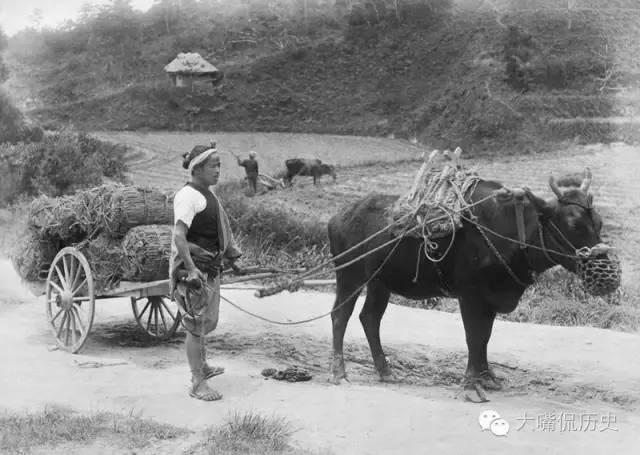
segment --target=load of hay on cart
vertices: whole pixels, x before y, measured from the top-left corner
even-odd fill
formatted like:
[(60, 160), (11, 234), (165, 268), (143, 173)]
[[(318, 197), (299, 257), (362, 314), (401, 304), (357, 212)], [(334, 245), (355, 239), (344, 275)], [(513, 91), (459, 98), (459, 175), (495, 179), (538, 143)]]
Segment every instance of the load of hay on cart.
[[(57, 198), (42, 196), (33, 201), (29, 209), (26, 229), (12, 251), (11, 257), (14, 267), (25, 282), (35, 283), (40, 290), (45, 289), (47, 319), (59, 348), (76, 354), (83, 347), (91, 330), (95, 314), (95, 301), (101, 299), (129, 297), (136, 322), (149, 336), (161, 340), (170, 338), (179, 327), (181, 318), (178, 307), (169, 297), (168, 273), (172, 234), (173, 209), (171, 195), (151, 188), (109, 184)], [(258, 279), (266, 274), (227, 278), (226, 283)]]
[(174, 334), (180, 323), (178, 308), (168, 297), (168, 265), (171, 243), (173, 212), (171, 195), (151, 188), (109, 184), (57, 198), (42, 196), (34, 200), (29, 207), (26, 229), (12, 251), (11, 257), (14, 267), (24, 281), (38, 284), (46, 296), (46, 310), (48, 322), (60, 348), (73, 353), (79, 352), (86, 341), (94, 320), (96, 300), (119, 297), (130, 297), (133, 311), (137, 323), (149, 336), (165, 340)]

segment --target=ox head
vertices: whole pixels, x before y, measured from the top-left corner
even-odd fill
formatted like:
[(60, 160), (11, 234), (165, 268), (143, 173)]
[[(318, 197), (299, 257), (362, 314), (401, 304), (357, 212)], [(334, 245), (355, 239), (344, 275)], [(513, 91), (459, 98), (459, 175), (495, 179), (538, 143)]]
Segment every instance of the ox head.
[[(545, 229), (547, 246), (553, 259), (569, 270), (576, 272), (577, 262), (574, 257), (577, 251), (583, 248), (591, 248), (601, 243), (600, 233), (602, 226), (602, 219), (593, 206), (593, 196), (588, 191), (592, 180), (591, 172), (587, 168), (581, 182), (573, 182), (569, 187), (560, 187), (552, 175), (549, 180), (549, 185), (557, 199), (547, 204), (547, 217), (551, 224)], [(554, 251), (564, 254), (553, 254)]]
[(602, 226), (602, 219), (593, 207), (593, 197), (588, 192), (591, 181), (591, 173), (588, 168), (581, 182), (568, 180), (570, 187), (562, 190), (551, 176), (549, 183), (551, 188), (558, 200), (552, 211), (551, 220), (551, 228), (556, 231), (555, 240), (559, 247), (562, 241), (566, 247), (562, 249), (564, 255), (555, 254), (559, 263), (569, 270), (578, 274), (586, 291), (593, 295), (606, 295), (611, 294), (620, 286), (621, 276), (620, 263), (615, 254), (610, 254), (613, 249), (607, 245), (601, 243), (600, 233)]
[(321, 173), (324, 175), (330, 175), (333, 179), (335, 182), (337, 177), (336, 174), (335, 170), (335, 166), (326, 164), (321, 164)]
[(548, 249), (562, 252), (561, 254), (549, 252), (553, 259), (569, 270), (578, 274), (586, 291), (594, 295), (605, 295), (613, 293), (620, 286), (621, 274), (620, 263), (615, 255), (610, 253), (613, 248), (601, 243), (600, 233), (602, 226), (602, 219), (593, 207), (593, 197), (588, 192), (591, 181), (591, 174), (588, 168), (581, 182), (573, 181), (567, 189), (561, 189), (553, 178), (549, 179), (549, 184), (557, 199), (556, 205), (551, 204), (550, 231), (546, 237), (556, 245)]

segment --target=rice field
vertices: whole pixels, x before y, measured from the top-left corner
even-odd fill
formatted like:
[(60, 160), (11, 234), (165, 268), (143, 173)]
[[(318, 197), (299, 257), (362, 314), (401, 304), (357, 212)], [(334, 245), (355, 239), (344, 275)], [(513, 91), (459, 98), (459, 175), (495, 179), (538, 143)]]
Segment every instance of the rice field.
[[(394, 194), (400, 194), (407, 191), (420, 164), (420, 153), (431, 150), (426, 147), (392, 139), (320, 135), (265, 133), (170, 133), (100, 132), (94, 134), (103, 139), (127, 144), (137, 149), (130, 166), (132, 180), (137, 183), (175, 189), (188, 180), (187, 172), (182, 170), (180, 154), (198, 144), (207, 144), (213, 137), (221, 150), (246, 155), (251, 148), (257, 150), (262, 172), (273, 174), (281, 170), (285, 159), (296, 157), (313, 157), (338, 166), (338, 179), (335, 183), (325, 176), (319, 185), (314, 187), (310, 178), (304, 177), (296, 179), (294, 188), (269, 192), (251, 202), (295, 210), (324, 223), (344, 204), (372, 191)], [(595, 203), (604, 217), (607, 240), (617, 246), (623, 263), (623, 282), (632, 285), (639, 271), (635, 259), (640, 253), (640, 181), (637, 177), (640, 161), (639, 147), (620, 144), (596, 144), (570, 148), (540, 155), (533, 154), (505, 157), (486, 157), (465, 160), (466, 165), (477, 170), (483, 178), (494, 179), (513, 187), (527, 186), (540, 196), (551, 197), (547, 179), (552, 173), (556, 176), (590, 167), (593, 173), (592, 191)], [(223, 154), (221, 182), (239, 179), (245, 175), (231, 154)]]
[(133, 148), (130, 165), (135, 182), (144, 183), (163, 188), (175, 188), (188, 179), (188, 174), (181, 168), (182, 154), (189, 151), (196, 145), (205, 145), (215, 140), (221, 153), (222, 174), (220, 178), (222, 182), (244, 178), (244, 169), (238, 166), (234, 154), (246, 159), (250, 150), (256, 150), (261, 172), (272, 176), (285, 169), (284, 160), (291, 158), (318, 158), (327, 163), (339, 166), (351, 166), (374, 162), (392, 162), (418, 159), (425, 149), (405, 141), (347, 136), (275, 133), (214, 133), (156, 132), (150, 133), (127, 132), (95, 132), (91, 134), (101, 139), (126, 144)]

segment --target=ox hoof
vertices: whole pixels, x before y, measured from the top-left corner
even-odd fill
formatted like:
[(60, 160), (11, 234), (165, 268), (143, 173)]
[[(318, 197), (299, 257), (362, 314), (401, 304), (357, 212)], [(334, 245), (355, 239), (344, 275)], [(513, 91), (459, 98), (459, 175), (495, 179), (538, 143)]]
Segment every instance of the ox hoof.
[(490, 369), (480, 374), (479, 380), (480, 383), (485, 389), (495, 391), (502, 390), (505, 378), (497, 375)]
[(348, 383), (350, 383), (349, 379), (347, 378), (346, 374), (341, 374), (343, 375), (332, 375), (327, 381), (335, 385), (341, 385), (343, 380), (347, 382)]
[(390, 383), (395, 383), (399, 382), (399, 377), (394, 373), (390, 371), (382, 373), (380, 373), (380, 380), (381, 382)]
[(498, 391), (503, 389), (503, 383), (505, 380), (505, 378), (497, 375), (490, 369), (480, 372), (482, 373), (466, 373), (464, 385), (473, 384), (477, 384), (486, 390)]
[(485, 403), (490, 401), (487, 396), (485, 390), (477, 382), (464, 385), (462, 392), (462, 396), (465, 401), (476, 403)]

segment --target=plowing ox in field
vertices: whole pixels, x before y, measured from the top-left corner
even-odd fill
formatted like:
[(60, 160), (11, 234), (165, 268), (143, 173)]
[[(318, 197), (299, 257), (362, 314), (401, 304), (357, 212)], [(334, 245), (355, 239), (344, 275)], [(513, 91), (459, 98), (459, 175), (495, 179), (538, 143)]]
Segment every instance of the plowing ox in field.
[[(440, 296), (450, 296), (458, 299), (468, 347), (468, 359), (464, 387), (476, 390), (480, 398), (484, 398), (483, 387), (497, 389), (500, 385), (487, 360), (487, 350), (496, 313), (509, 313), (515, 309), (526, 288), (533, 282), (534, 276), (557, 264), (574, 273), (580, 266), (579, 249), (600, 244), (601, 219), (592, 204), (592, 195), (587, 193), (592, 177), (588, 171), (580, 186), (560, 189), (552, 177), (549, 183), (556, 197), (546, 201), (527, 190), (509, 191), (496, 182), (480, 180), (467, 197), (469, 207), (454, 238), (450, 235), (432, 240), (439, 246), (433, 251), (441, 253), (450, 248), (440, 262), (433, 262), (424, 255), (424, 239), (408, 235), (398, 236), (388, 231), (388, 211), (399, 197), (377, 194), (372, 194), (348, 206), (329, 220), (328, 229), (331, 251), (334, 257), (351, 250), (334, 261), (337, 267), (359, 257), (363, 258), (336, 271), (337, 289), (332, 317), (333, 333), (333, 352), (332, 375), (335, 383), (346, 377), (343, 348), (345, 330), (358, 296), (366, 285), (366, 299), (359, 317), (366, 334), (375, 366), (382, 380), (393, 380), (393, 373), (383, 351), (380, 339), (380, 324), (392, 292), (414, 300)], [(606, 247), (600, 254), (593, 247), (592, 251), (601, 260), (607, 261)]]
[(317, 180), (323, 175), (331, 175), (334, 181), (336, 180), (336, 175), (334, 166), (322, 163), (320, 159), (306, 159), (294, 158), (285, 161), (286, 169), (286, 174), (284, 178), (285, 184), (290, 186), (294, 176), (309, 176), (313, 177), (313, 183), (317, 185)]

